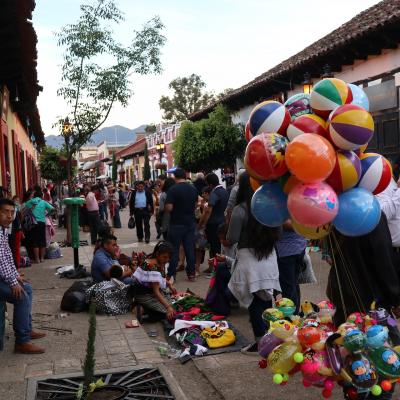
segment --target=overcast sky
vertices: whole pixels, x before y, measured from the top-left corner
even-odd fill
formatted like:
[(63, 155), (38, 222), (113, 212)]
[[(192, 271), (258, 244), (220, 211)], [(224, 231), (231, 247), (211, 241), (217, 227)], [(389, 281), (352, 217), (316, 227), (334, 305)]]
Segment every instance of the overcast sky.
[[(155, 15), (159, 15), (166, 27), (164, 33), (168, 41), (162, 50), (163, 73), (159, 75), (133, 76), (133, 95), (127, 108), (116, 106), (104, 126), (119, 124), (131, 128), (144, 124), (161, 122), (161, 112), (158, 105), (160, 97), (168, 94), (168, 83), (175, 78), (195, 73), (200, 75), (207, 84), (207, 89), (218, 93), (227, 88), (236, 88), (241, 86), (330, 32), (363, 10), (378, 2), (374, 0), (338, 0), (334, 2), (323, 0), (130, 0), (116, 0), (119, 7), (125, 14), (125, 21), (114, 29), (118, 41), (128, 44), (133, 29), (139, 30), (141, 26)], [(44, 89), (39, 98), (39, 109), (43, 128), (46, 134), (59, 134), (51, 126), (66, 108), (62, 99), (57, 97), (56, 92), (60, 79), (60, 66), (62, 62), (62, 49), (57, 47), (54, 33), (66, 24), (75, 22), (79, 15), (79, 5), (90, 0), (36, 0), (33, 22), (38, 36), (38, 64), (39, 80)]]

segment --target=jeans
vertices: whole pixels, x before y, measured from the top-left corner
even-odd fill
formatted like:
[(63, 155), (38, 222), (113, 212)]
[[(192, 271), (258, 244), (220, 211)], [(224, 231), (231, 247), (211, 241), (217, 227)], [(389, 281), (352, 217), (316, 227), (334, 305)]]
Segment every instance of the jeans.
[(96, 244), (99, 226), (100, 226), (100, 221), (99, 212), (97, 211), (89, 211), (88, 214), (88, 220), (90, 229), (91, 241), (91, 245)]
[(32, 288), (28, 283), (24, 283), (23, 287), (26, 293), (21, 299), (16, 299), (12, 294), (11, 288), (7, 284), (0, 280), (0, 300), (5, 301), (14, 305), (13, 322), (13, 327), (17, 344), (21, 344), (31, 341), (30, 334), (32, 330), (31, 310), (32, 306)]
[[(143, 235), (146, 241), (150, 240), (150, 225), (149, 221), (151, 216), (148, 210), (144, 208), (143, 209), (139, 208), (135, 208), (134, 211), (134, 215), (136, 224), (136, 228), (137, 236), (138, 240), (143, 240)], [(144, 229), (144, 235), (143, 234), (143, 227)]]
[(168, 231), (168, 240), (172, 245), (174, 250), (171, 259), (168, 269), (168, 277), (175, 276), (179, 258), (179, 249), (182, 243), (186, 258), (186, 269), (187, 275), (191, 277), (195, 275), (195, 226), (194, 224), (190, 226), (184, 225), (170, 225)]
[(206, 229), (205, 227), (205, 232), (210, 248), (209, 252), (210, 254), (210, 258), (212, 258), (216, 256), (214, 255), (221, 253), (221, 246), (217, 231), (220, 224), (207, 224)]
[(248, 309), (250, 320), (255, 338), (257, 339), (262, 337), (266, 333), (267, 327), (265, 323), (262, 318), (262, 314), (265, 309), (272, 307), (272, 301), (268, 300), (268, 301), (262, 299), (255, 294), (253, 294), (253, 300)]
[(100, 220), (108, 220), (108, 209), (107, 204), (104, 200), (104, 202), (99, 203), (99, 206)]
[(290, 299), (295, 303), (296, 307), (295, 315), (299, 312), (300, 302), (300, 287), (298, 281), (299, 276), (302, 266), (305, 252), (303, 251), (302, 253), (285, 257), (278, 257), (278, 264), (280, 285), (282, 290), (282, 296)]

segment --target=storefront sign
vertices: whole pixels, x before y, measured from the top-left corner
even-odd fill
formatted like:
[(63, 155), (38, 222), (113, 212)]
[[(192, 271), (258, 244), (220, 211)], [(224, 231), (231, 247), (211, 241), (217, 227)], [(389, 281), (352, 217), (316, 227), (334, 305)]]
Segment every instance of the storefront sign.
[(398, 101), (397, 97), (397, 93), (394, 79), (392, 80), (386, 81), (379, 84), (363, 88), (367, 95), (369, 100), (370, 106), (369, 112), (371, 112), (388, 109), (392, 108), (397, 107)]

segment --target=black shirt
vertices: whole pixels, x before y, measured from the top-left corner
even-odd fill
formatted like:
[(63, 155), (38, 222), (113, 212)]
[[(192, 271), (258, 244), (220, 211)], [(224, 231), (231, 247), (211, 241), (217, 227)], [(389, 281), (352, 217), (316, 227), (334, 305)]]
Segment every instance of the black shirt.
[(184, 182), (173, 185), (168, 191), (167, 196), (165, 204), (173, 204), (173, 209), (171, 213), (170, 225), (191, 225), (195, 223), (195, 209), (198, 197), (198, 193), (195, 187), (191, 184)]
[(212, 212), (207, 223), (208, 224), (217, 224), (219, 225), (223, 223), (225, 219), (224, 213), (228, 203), (229, 198), (229, 194), (227, 190), (221, 186), (216, 186), (212, 191), (209, 198), (208, 205), (212, 208)]

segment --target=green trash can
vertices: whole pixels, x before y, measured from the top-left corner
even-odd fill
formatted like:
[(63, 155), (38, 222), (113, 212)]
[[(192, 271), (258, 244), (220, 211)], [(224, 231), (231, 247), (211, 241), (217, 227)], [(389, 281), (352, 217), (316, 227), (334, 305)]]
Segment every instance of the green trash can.
[(76, 270), (79, 266), (79, 255), (78, 250), (80, 245), (79, 234), (79, 208), (85, 203), (84, 199), (77, 197), (67, 198), (63, 200), (64, 204), (69, 208), (69, 214), (71, 230), (71, 246), (74, 252), (74, 267)]

